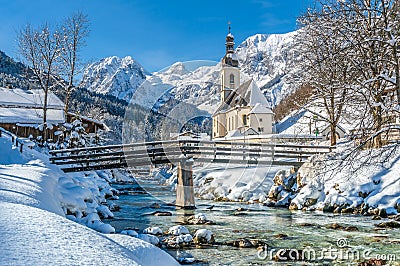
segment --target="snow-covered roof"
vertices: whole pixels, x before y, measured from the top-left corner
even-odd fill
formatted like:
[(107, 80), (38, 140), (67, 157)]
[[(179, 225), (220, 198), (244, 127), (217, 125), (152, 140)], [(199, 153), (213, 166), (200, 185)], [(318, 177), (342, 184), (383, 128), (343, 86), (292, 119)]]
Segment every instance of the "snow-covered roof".
[[(0, 106), (0, 123), (8, 123), (12, 124), (16, 123), (23, 124), (39, 124), (43, 123), (43, 110), (39, 108), (35, 109), (36, 108), (27, 108), (19, 107), (15, 108), (3, 107)], [(48, 109), (46, 113), (47, 113), (47, 123), (53, 124), (57, 124), (65, 122), (64, 111), (59, 109)]]
[(229, 94), (229, 95), (225, 100), (225, 102), (221, 103), (216, 112), (214, 113), (222, 113), (227, 110), (228, 110), (237, 106), (247, 106), (254, 107), (258, 104), (262, 107), (268, 108), (269, 105), (264, 95), (259, 88), (255, 82), (251, 79), (241, 85), (235, 90)]
[(257, 85), (254, 80), (251, 80), (247, 93), (250, 93), (249, 97), (250, 99), (249, 105), (252, 106), (254, 106), (259, 103), (260, 104), (266, 107), (267, 105), (268, 107), (268, 103), (264, 95), (261, 91)]
[(261, 103), (257, 103), (249, 113), (250, 114), (273, 114), (272, 110), (269, 108), (260, 104)]
[[(11, 89), (0, 87), (0, 106), (5, 107), (20, 107), (39, 108), (43, 108), (44, 96), (44, 91), (40, 89), (31, 90), (15, 89)], [(49, 109), (58, 109), (63, 110), (64, 106), (63, 102), (53, 93), (49, 91), (48, 96), (47, 105)]]
[(68, 112), (68, 116), (69, 115), (73, 117), (77, 117), (81, 119), (89, 122), (93, 122), (94, 123), (102, 126), (106, 128), (109, 128), (105, 125), (106, 124), (102, 122), (93, 118), (89, 118), (89, 117), (77, 114), (72, 112)]
[[(310, 134), (310, 129), (312, 130), (311, 134), (314, 134), (315, 127), (318, 128), (319, 132), (326, 130), (329, 125), (326, 112), (323, 107), (319, 107), (315, 106), (310, 103), (307, 107), (300, 108), (299, 110), (293, 112), (280, 121), (276, 126), (276, 129), (279, 134), (292, 134), (296, 135), (303, 134)], [(348, 133), (351, 127), (345, 123), (341, 120), (337, 126), (344, 133)]]

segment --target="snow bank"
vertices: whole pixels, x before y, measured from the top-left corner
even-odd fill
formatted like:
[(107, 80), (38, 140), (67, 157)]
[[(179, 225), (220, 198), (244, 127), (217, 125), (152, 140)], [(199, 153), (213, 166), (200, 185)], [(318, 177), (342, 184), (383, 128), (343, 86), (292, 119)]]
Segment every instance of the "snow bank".
[[(291, 167), (253, 166), (228, 165), (226, 164), (218, 165), (217, 163), (212, 165), (194, 166), (193, 170), (194, 180), (194, 186), (196, 195), (202, 199), (211, 200), (243, 201), (254, 202), (263, 202), (266, 200), (269, 190), (273, 184), (273, 178), (276, 172), (282, 169), (288, 169)], [(172, 176), (167, 180), (167, 184), (173, 189), (177, 188), (176, 187), (177, 174), (175, 168), (172, 172)]]
[[(0, 265), (147, 265), (160, 265), (159, 259), (166, 265), (179, 265), (176, 261), (166, 253), (154, 246), (135, 238), (124, 236), (111, 239), (107, 236), (98, 232), (112, 233), (116, 230), (111, 226), (101, 222), (99, 215), (106, 216), (112, 215), (107, 206), (103, 205), (107, 196), (113, 195), (113, 191), (106, 181), (95, 172), (84, 174), (65, 174), (57, 166), (49, 164), (48, 157), (34, 150), (25, 149), (23, 154), (19, 153), (7, 137), (3, 135), (0, 139), (0, 228), (2, 228), (2, 247), (0, 251)], [(94, 228), (99, 232), (89, 229)]]
[(301, 176), (300, 191), (291, 204), (291, 209), (319, 209), (336, 208), (338, 212), (342, 207), (355, 208), (362, 205), (366, 211), (372, 208), (385, 209), (388, 214), (397, 214), (400, 210), (400, 145), (393, 145), (379, 149), (365, 150), (354, 152), (348, 156), (349, 150), (340, 150), (333, 154), (326, 154), (313, 157), (311, 161), (305, 164), (300, 168), (298, 174)]

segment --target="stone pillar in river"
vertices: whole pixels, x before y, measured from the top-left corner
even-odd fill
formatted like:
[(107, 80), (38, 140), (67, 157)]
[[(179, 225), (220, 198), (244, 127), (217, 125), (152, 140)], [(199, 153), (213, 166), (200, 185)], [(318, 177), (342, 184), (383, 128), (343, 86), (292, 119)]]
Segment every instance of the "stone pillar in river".
[(192, 168), (193, 162), (192, 160), (182, 159), (178, 165), (178, 179), (176, 193), (176, 206), (186, 209), (194, 209), (195, 207), (194, 193), (193, 182), (193, 177)]

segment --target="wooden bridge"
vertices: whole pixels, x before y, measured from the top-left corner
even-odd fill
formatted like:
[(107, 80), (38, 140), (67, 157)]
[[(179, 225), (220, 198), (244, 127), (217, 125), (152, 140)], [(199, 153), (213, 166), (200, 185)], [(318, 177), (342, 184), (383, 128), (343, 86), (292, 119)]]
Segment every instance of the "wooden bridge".
[(53, 164), (60, 165), (63, 172), (74, 172), (107, 169), (124, 168), (133, 168), (142, 166), (161, 165), (169, 164), (178, 165), (178, 175), (177, 196), (176, 205), (185, 208), (194, 208), (194, 199), (192, 169), (193, 162), (242, 165), (263, 165), (265, 166), (276, 165), (300, 167), (307, 158), (315, 154), (330, 152), (333, 147), (327, 146), (315, 146), (237, 142), (215, 141), (185, 140), (179, 141), (161, 141), (116, 145), (92, 147), (58, 150), (50, 151), (51, 156), (50, 160)]

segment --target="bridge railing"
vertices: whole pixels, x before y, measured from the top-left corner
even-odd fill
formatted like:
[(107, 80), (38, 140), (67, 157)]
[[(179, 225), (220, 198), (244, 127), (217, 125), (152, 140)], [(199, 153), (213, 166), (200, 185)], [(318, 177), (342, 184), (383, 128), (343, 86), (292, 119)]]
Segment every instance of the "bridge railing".
[(161, 141), (116, 145), (70, 149), (50, 151), (52, 163), (66, 166), (62, 169), (66, 172), (116, 168), (133, 167), (166, 164), (175, 164), (185, 158), (192, 158), (196, 161), (206, 163), (260, 164), (291, 165), (300, 165), (306, 159), (314, 154), (321, 153), (330, 152), (332, 147), (326, 146), (289, 145), (281, 144), (257, 143), (232, 142), (218, 141), (185, 140), (175, 140), (171, 141)]
[(29, 148), (33, 148), (34, 145), (33, 142), (28, 140), (29, 139), (24, 139), (20, 138), (16, 135), (8, 131), (1, 127), (0, 128), (0, 137), (2, 137), (2, 134), (8, 135), (11, 139), (12, 143), (17, 147), (18, 147), (20, 152), (22, 153), (23, 152), (23, 148), (24, 146), (28, 146)]

